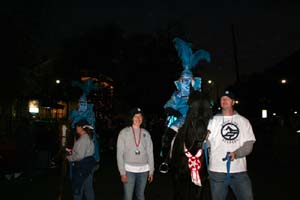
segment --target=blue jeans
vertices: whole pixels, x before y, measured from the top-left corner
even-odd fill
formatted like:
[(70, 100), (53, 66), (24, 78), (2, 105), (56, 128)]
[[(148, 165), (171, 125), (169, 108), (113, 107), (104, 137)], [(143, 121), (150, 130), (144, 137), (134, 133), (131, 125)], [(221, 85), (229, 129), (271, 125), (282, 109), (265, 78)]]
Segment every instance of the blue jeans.
[(91, 173), (85, 180), (83, 183), (83, 184), (80, 190), (79, 194), (75, 194), (73, 195), (74, 199), (75, 200), (80, 200), (84, 199), (83, 196), (84, 193), (85, 197), (86, 200), (94, 200), (95, 198), (93, 184), (93, 173)]
[(130, 172), (126, 172), (126, 174), (128, 178), (128, 182), (123, 184), (124, 188), (124, 200), (133, 200), (134, 193), (135, 195), (136, 200), (144, 200), (145, 198), (144, 193), (147, 182), (147, 180), (149, 172), (135, 173)]
[(225, 200), (228, 192), (228, 186), (230, 186), (237, 200), (253, 200), (252, 184), (247, 172), (233, 173), (230, 174), (230, 180), (228, 185), (225, 181), (227, 173), (221, 173), (209, 171), (209, 178), (210, 182), (212, 199), (215, 200)]

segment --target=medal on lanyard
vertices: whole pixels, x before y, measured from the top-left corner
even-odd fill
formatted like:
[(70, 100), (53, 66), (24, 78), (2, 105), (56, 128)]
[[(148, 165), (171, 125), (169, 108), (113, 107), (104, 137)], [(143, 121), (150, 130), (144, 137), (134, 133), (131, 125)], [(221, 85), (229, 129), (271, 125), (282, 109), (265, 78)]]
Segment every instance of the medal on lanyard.
[(133, 135), (136, 148), (135, 153), (136, 155), (140, 155), (140, 150), (138, 149), (141, 141), (141, 129), (140, 127), (138, 142), (136, 140), (134, 129), (132, 126), (132, 131)]
[(136, 156), (137, 155), (141, 154), (140, 153), (140, 152), (137, 148), (135, 151)]

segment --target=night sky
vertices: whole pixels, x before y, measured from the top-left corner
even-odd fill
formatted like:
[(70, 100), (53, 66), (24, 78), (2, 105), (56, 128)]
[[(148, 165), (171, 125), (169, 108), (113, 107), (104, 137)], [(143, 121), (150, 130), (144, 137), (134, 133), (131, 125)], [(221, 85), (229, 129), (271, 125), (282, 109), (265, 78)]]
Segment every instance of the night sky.
[(207, 78), (212, 79), (221, 85), (226, 85), (235, 81), (233, 46), (231, 28), (233, 24), (236, 31), (237, 53), (241, 79), (246, 75), (257, 72), (274, 65), (300, 48), (300, 30), (299, 1), (273, 0), (212, 0), (208, 1), (198, 0), (185, 1), (179, 0), (154, 0), (148, 1), (134, 0), (130, 1), (118, 0), (105, 1), (93, 0), (86, 1), (80, 0), (67, 1), (57, 0), (38, 0), (16, 1), (7, 1), (0, 7), (6, 17), (20, 18), (24, 26), (29, 26), (34, 37), (36, 45), (44, 49), (54, 49), (60, 46), (60, 43), (66, 39), (79, 35), (95, 27), (108, 23), (117, 23), (126, 33), (139, 32), (154, 33), (158, 30), (165, 29), (172, 23), (174, 31), (182, 30), (185, 34), (185, 39), (193, 43), (195, 48), (208, 50), (212, 57), (212, 62), (206, 70)]

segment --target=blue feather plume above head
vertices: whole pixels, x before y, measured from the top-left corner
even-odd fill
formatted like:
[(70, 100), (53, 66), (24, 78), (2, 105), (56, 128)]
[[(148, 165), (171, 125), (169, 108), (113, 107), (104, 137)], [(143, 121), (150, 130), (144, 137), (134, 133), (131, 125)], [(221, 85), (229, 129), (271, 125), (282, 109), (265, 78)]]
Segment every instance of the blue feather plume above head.
[(72, 86), (74, 87), (78, 87), (82, 90), (83, 94), (83, 95), (88, 96), (92, 90), (97, 90), (97, 86), (96, 85), (92, 79), (88, 79), (88, 80), (82, 83), (83, 82), (76, 81), (72, 81)]
[(195, 53), (192, 52), (191, 45), (192, 47), (191, 43), (188, 43), (179, 38), (175, 38), (173, 41), (176, 49), (178, 53), (179, 58), (181, 59), (184, 70), (189, 70), (196, 66), (197, 63), (201, 60), (205, 60), (206, 62), (210, 62), (211, 60), (209, 52), (206, 51), (201, 49), (196, 51)]

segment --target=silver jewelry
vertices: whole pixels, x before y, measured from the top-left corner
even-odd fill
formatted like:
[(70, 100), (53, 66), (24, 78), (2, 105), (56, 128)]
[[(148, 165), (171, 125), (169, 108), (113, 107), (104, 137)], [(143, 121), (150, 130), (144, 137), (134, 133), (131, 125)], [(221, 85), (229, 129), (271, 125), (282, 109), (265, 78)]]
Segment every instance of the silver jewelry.
[(137, 149), (136, 148), (135, 153), (136, 155), (140, 155), (140, 151)]

